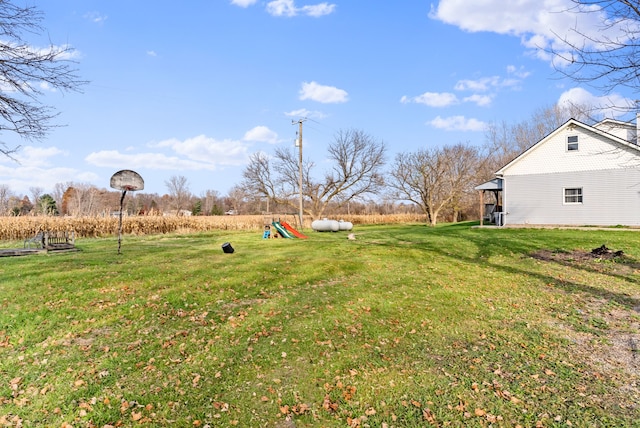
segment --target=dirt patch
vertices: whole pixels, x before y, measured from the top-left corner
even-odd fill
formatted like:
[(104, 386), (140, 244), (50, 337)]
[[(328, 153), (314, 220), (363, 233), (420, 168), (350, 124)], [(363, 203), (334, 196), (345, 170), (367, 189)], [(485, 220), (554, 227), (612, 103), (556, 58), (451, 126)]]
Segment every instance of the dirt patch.
[(550, 261), (576, 267), (587, 268), (594, 271), (613, 273), (620, 275), (625, 275), (633, 273), (640, 268), (640, 263), (626, 256), (622, 250), (612, 250), (603, 245), (590, 251), (578, 250), (569, 251), (563, 250), (556, 250), (544, 249), (531, 253), (530, 256), (536, 259), (544, 261)]
[[(582, 304), (575, 308), (574, 312), (561, 319), (554, 327), (564, 332), (571, 345), (571, 352), (576, 358), (589, 366), (592, 375), (597, 378), (607, 378), (613, 380), (619, 387), (618, 393), (607, 398), (619, 406), (640, 409), (640, 304), (633, 307), (623, 304), (615, 303), (605, 298), (593, 296), (582, 296)], [(622, 277), (626, 276), (635, 281), (631, 276), (638, 273), (640, 266), (638, 262), (626, 256), (623, 251), (609, 249), (604, 245), (590, 251), (538, 250), (529, 256), (542, 261), (553, 262), (575, 268), (584, 269), (593, 272)], [(628, 297), (630, 302), (640, 300), (640, 292)]]
[(581, 318), (586, 325), (596, 319), (601, 328), (583, 331), (570, 323), (561, 322), (554, 327), (563, 331), (570, 343), (571, 352), (576, 360), (585, 363), (589, 368), (590, 375), (597, 379), (609, 379), (617, 385), (617, 391), (612, 391), (608, 394), (604, 394), (596, 399), (623, 408), (640, 410), (640, 307), (631, 310), (618, 308), (611, 308), (609, 301), (593, 299), (587, 302), (585, 308), (577, 311), (577, 316)]

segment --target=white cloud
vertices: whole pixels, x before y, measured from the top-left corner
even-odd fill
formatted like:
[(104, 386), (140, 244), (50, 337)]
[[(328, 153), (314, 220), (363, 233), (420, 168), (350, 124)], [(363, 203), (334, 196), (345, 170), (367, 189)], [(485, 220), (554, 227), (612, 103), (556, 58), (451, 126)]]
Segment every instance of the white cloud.
[(319, 111), (311, 111), (303, 108), (303, 109), (294, 110), (289, 112), (285, 112), (284, 114), (289, 117), (304, 118), (308, 118), (323, 119), (327, 117), (327, 115)]
[(603, 96), (596, 96), (582, 88), (573, 88), (561, 94), (557, 103), (559, 106), (568, 105), (582, 105), (591, 106), (597, 109), (603, 117), (614, 118), (623, 116), (627, 114), (628, 110), (634, 107), (634, 101), (618, 94), (614, 94)]
[(276, 0), (268, 3), (266, 7), (268, 13), (274, 16), (284, 16), (289, 17), (296, 16), (297, 10), (294, 4), (293, 0)]
[(300, 91), (299, 90), (300, 100), (307, 100), (307, 99), (323, 103), (344, 103), (348, 101), (348, 93), (345, 91), (332, 86), (321, 85), (314, 81), (312, 82), (304, 82)]
[(88, 20), (94, 23), (102, 24), (103, 23), (108, 19), (108, 16), (102, 14), (96, 11), (85, 13), (83, 17)]
[(489, 95), (486, 95), (474, 94), (472, 95), (464, 98), (463, 101), (466, 102), (470, 102), (482, 107), (488, 106), (492, 103), (493, 99), (493, 97)]
[(241, 165), (245, 163), (247, 156), (248, 148), (246, 144), (240, 141), (227, 139), (219, 141), (204, 135), (200, 135), (183, 141), (176, 139), (169, 139), (156, 144), (156, 147), (168, 147), (180, 155), (186, 156), (189, 159), (215, 165)]
[(56, 88), (52, 86), (47, 82), (44, 82), (42, 81), (38, 83), (38, 87), (41, 88), (39, 89), (45, 92), (57, 92)]
[(486, 128), (486, 123), (472, 118), (466, 118), (463, 116), (454, 116), (443, 118), (439, 116), (427, 123), (435, 128), (450, 131), (484, 131)]
[(498, 76), (493, 76), (489, 77), (486, 77), (474, 80), (468, 79), (459, 80), (455, 85), (454, 89), (458, 91), (469, 91), (484, 92), (497, 87), (501, 86), (501, 78)]
[[(233, 140), (225, 140), (219, 141), (203, 135), (183, 140), (171, 139), (149, 144), (150, 148), (158, 150), (142, 153), (120, 152), (116, 150), (105, 150), (91, 153), (85, 159), (89, 164), (101, 167), (122, 168), (141, 168), (161, 170), (214, 170), (226, 166), (237, 166), (244, 165), (248, 158), (248, 147), (245, 142)], [(170, 153), (162, 153), (166, 149)]]
[(336, 5), (327, 3), (325, 2), (314, 5), (310, 5), (301, 7), (296, 7), (294, 0), (274, 0), (267, 3), (266, 8), (268, 13), (274, 16), (278, 16), (293, 17), (301, 14), (314, 17), (318, 17), (334, 13)]
[(21, 166), (26, 167), (42, 167), (52, 165), (50, 158), (66, 153), (55, 147), (44, 147), (26, 146), (14, 156)]
[(330, 14), (334, 12), (336, 6), (335, 4), (321, 3), (320, 4), (301, 7), (301, 11), (305, 14), (312, 17), (318, 17)]
[(455, 94), (444, 92), (445, 93), (426, 92), (422, 94), (414, 97), (410, 97), (404, 96), (400, 99), (402, 103), (414, 103), (423, 104), (432, 107), (444, 107), (460, 103)]
[(231, 3), (231, 4), (239, 6), (243, 8), (247, 8), (247, 7), (252, 5), (256, 3), (258, 1), (256, 0), (232, 0)]
[(116, 169), (125, 168), (142, 169), (140, 168), (167, 170), (200, 170), (205, 169), (214, 170), (216, 165), (181, 158), (176, 156), (170, 156), (160, 153), (149, 153), (127, 154), (121, 153), (115, 150), (107, 150), (90, 153), (85, 159), (89, 164), (100, 167), (110, 167)]
[[(490, 32), (519, 37), (523, 46), (534, 51), (540, 59), (552, 60), (548, 53), (549, 48), (559, 52), (567, 51), (567, 45), (561, 40), (565, 39), (578, 46), (585, 44), (586, 48), (600, 48), (593, 44), (592, 40), (607, 38), (614, 40), (625, 41), (638, 27), (638, 22), (623, 22), (618, 25), (606, 21), (606, 14), (597, 4), (590, 6), (581, 6), (589, 9), (591, 13), (580, 13), (574, 0), (521, 0), (517, 1), (491, 0), (472, 2), (465, 0), (441, 0), (436, 7), (432, 7), (430, 17), (458, 27), (468, 32)], [(630, 25), (632, 29), (625, 32), (624, 25)], [(603, 25), (604, 22), (611, 25)]]
[(271, 130), (265, 126), (257, 126), (252, 129), (246, 132), (243, 139), (244, 141), (255, 142), (264, 142), (272, 144), (275, 144), (279, 141), (277, 133)]
[(507, 65), (507, 73), (516, 77), (520, 79), (524, 79), (528, 78), (531, 74), (532, 73), (523, 68), (525, 67), (517, 67), (513, 65), (509, 65), (508, 67)]
[(0, 162), (0, 176), (2, 183), (7, 185), (14, 193), (25, 195), (29, 195), (29, 187), (41, 187), (47, 192), (51, 192), (55, 183), (86, 181), (97, 181), (98, 175), (93, 172), (89, 172), (67, 167), (59, 167), (51, 166), (60, 162), (54, 162), (52, 158), (68, 154), (56, 147), (26, 146), (13, 155), (17, 162), (4, 157)]
[(153, 57), (157, 57), (157, 53), (153, 50), (150, 50), (146, 52), (147, 55)]

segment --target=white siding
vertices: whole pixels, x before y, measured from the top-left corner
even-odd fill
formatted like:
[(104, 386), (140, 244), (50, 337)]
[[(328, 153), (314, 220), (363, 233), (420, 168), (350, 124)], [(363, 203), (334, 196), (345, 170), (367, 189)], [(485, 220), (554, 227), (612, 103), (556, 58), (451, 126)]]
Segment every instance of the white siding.
[[(550, 174), (562, 171), (566, 172), (575, 171), (593, 171), (635, 167), (640, 166), (640, 151), (613, 143), (611, 140), (592, 132), (587, 131), (580, 127), (574, 127), (570, 129), (563, 127), (522, 155), (522, 157), (503, 169), (502, 172), (505, 178), (515, 175)], [(575, 151), (566, 151), (567, 137), (572, 135), (578, 135), (579, 150)]]
[[(574, 172), (523, 174), (505, 177), (504, 184), (503, 203), (505, 211), (505, 224), (597, 225), (606, 226), (617, 225), (640, 226), (640, 167), (634, 168), (605, 169)], [(564, 188), (583, 188), (583, 204), (564, 204)], [(553, 158), (548, 158), (549, 163), (557, 163)]]
[(616, 121), (605, 120), (593, 126), (596, 128), (630, 142), (636, 144), (637, 132), (635, 125)]

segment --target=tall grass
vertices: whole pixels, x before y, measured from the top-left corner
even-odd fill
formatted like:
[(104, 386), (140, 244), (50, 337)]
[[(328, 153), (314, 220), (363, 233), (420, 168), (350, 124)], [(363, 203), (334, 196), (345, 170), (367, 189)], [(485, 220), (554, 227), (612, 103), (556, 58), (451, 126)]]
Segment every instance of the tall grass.
[[(211, 216), (127, 216), (123, 217), (123, 233), (137, 235), (148, 235), (169, 233), (178, 231), (189, 232), (203, 232), (217, 230), (261, 230), (268, 221), (281, 219), (296, 225), (296, 215), (290, 215), (269, 214), (271, 215)], [(74, 231), (78, 238), (114, 236), (118, 233), (119, 219), (115, 217), (63, 217), (25, 216), (23, 217), (0, 217), (0, 240), (22, 240), (33, 236), (41, 231)], [(424, 216), (408, 215), (349, 215), (341, 216), (339, 218), (359, 225), (366, 224), (387, 224), (423, 221)], [(305, 227), (310, 227), (311, 219), (305, 218)]]

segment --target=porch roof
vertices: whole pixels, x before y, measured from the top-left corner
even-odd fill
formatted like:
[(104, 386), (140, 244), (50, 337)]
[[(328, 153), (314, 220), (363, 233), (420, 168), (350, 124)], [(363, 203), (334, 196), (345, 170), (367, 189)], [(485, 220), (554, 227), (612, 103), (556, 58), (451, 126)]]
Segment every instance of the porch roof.
[(495, 178), (493, 179), (488, 181), (475, 187), (475, 190), (482, 191), (486, 190), (489, 191), (501, 191), (503, 188), (503, 179), (499, 178)]

